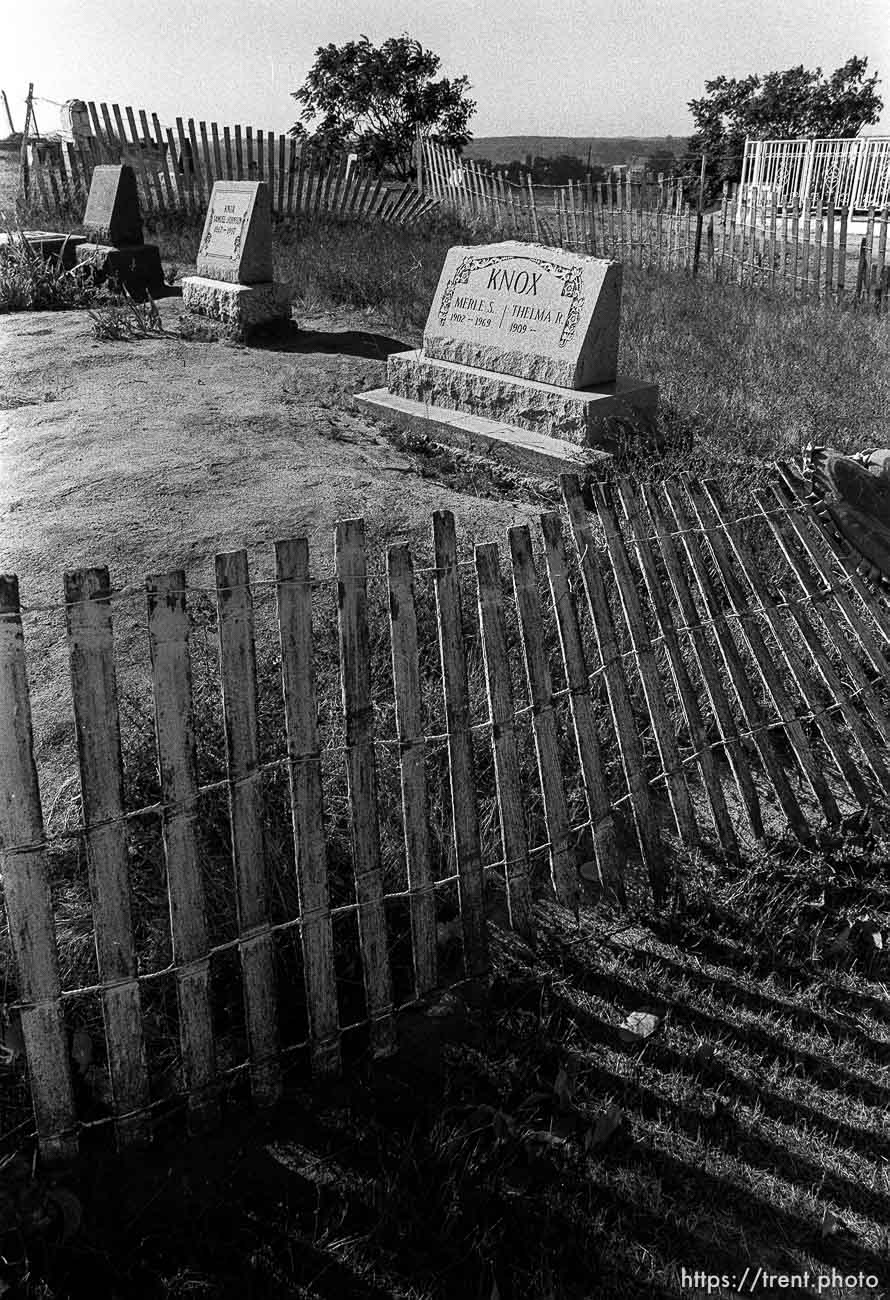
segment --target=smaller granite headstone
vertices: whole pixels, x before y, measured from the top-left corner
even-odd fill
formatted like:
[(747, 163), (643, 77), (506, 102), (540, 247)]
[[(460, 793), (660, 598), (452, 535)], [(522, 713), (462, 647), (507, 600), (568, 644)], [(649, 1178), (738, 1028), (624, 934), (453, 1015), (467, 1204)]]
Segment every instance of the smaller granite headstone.
[(214, 184), (197, 258), (197, 275), (229, 283), (252, 284), (270, 282), (273, 278), (271, 211), (269, 190), (266, 183), (221, 181)]
[(97, 244), (125, 247), (142, 245), (144, 241), (137, 183), (133, 167), (125, 165), (98, 165), (94, 169), (83, 224), (87, 237)]
[(257, 326), (289, 321), (291, 297), (287, 286), (274, 281), (270, 191), (266, 182), (215, 181), (197, 255), (197, 274), (183, 280), (183, 305), (188, 310), (220, 323), (229, 335), (244, 340)]
[(97, 281), (109, 279), (119, 281), (134, 297), (160, 296), (166, 289), (158, 246), (144, 243), (136, 174), (129, 164), (116, 165), (99, 165), (94, 168), (83, 223), (87, 238), (76, 250), (77, 263), (88, 266)]

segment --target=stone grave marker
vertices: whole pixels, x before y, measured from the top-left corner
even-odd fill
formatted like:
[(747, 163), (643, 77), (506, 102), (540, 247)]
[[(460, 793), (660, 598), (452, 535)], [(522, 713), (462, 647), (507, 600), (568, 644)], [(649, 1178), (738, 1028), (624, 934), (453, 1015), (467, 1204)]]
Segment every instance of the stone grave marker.
[(230, 283), (253, 284), (272, 281), (273, 275), (271, 214), (268, 186), (264, 183), (227, 181), (214, 183), (197, 258), (197, 275)]
[(512, 241), (492, 245), (452, 248), (447, 255), (424, 333), (423, 349), (427, 357), (571, 388), (614, 381), (617, 370), (622, 265), (618, 263)]
[(245, 340), (257, 326), (289, 321), (291, 297), (287, 286), (274, 281), (270, 192), (266, 182), (216, 181), (213, 187), (197, 257), (197, 274), (183, 280), (183, 304), (186, 309), (219, 323), (229, 335)]
[(144, 243), (136, 175), (132, 167), (126, 164), (114, 165), (99, 165), (94, 168), (84, 218), (85, 239), (76, 249), (77, 263), (88, 265), (97, 280), (117, 279), (136, 297), (159, 296), (166, 290), (158, 246)]
[(619, 419), (643, 426), (656, 409), (657, 386), (617, 374), (622, 270), (620, 263), (515, 240), (495, 244), (452, 248), (447, 254), (424, 332), (423, 348), (388, 356), (386, 388), (356, 396), (360, 407), (435, 438), (490, 452), (524, 468), (550, 470), (610, 456), (617, 443), (613, 420)]
[(83, 224), (87, 237), (97, 244), (124, 247), (140, 245), (144, 242), (137, 183), (135, 173), (129, 165), (99, 165), (94, 168)]

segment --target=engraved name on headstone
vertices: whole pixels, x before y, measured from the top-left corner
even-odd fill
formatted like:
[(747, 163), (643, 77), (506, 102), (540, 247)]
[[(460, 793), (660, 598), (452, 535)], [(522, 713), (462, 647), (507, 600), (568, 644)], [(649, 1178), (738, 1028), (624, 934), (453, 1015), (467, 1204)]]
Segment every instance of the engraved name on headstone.
[(272, 281), (273, 276), (271, 211), (268, 185), (264, 182), (217, 181), (213, 187), (197, 259), (197, 272), (199, 276), (235, 284), (255, 284)]
[(615, 381), (617, 368), (621, 279), (620, 263), (533, 244), (509, 241), (493, 245), (453, 248), (448, 252), (424, 333), (424, 356), (573, 389)]

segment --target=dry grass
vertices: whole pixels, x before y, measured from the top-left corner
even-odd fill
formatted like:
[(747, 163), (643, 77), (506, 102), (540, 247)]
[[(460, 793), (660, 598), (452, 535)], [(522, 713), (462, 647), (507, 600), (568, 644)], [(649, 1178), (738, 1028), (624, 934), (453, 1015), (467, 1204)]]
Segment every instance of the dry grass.
[[(369, 1063), (360, 1034), (349, 1036), (347, 1082), (341, 1089), (309, 1090), (294, 1078), (290, 1104), (269, 1121), (248, 1117), (236, 1080), (220, 1139), (110, 1163), (96, 1134), (93, 1166), (66, 1187), (88, 1211), (72, 1232), (52, 1181), (31, 1179), (25, 1158), (8, 1163), (1, 1248), (8, 1276), (25, 1296), (242, 1297), (552, 1300), (736, 1293), (732, 1284), (683, 1285), (683, 1271), (740, 1277), (746, 1266), (810, 1278), (795, 1288), (835, 1298), (881, 1294), (887, 1283), (890, 1182), (882, 1154), (890, 1099), (887, 970), (843, 925), (867, 916), (888, 927), (887, 841), (848, 830), (806, 850), (779, 842), (733, 868), (703, 855), (680, 857), (674, 904), (658, 912), (639, 894), (620, 912), (608, 897), (591, 898), (577, 925), (544, 906), (534, 948), (502, 929), (503, 899), (492, 888), (493, 977), (440, 998), (435, 1015), (406, 1014), (401, 1061), (386, 1067)], [(620, 468), (641, 479), (688, 471), (716, 477), (740, 514), (774, 458), (796, 453), (810, 440), (851, 448), (881, 441), (890, 420), (889, 323), (865, 313), (825, 311), (677, 276), (629, 273), (625, 282), (621, 368), (661, 384), (660, 454), (643, 459), (628, 442)], [(363, 307), (403, 329), (420, 331), (446, 247), (476, 234), (439, 226), (403, 233), (326, 223), (277, 234), (278, 273), (292, 281), (304, 308)], [(319, 691), (332, 904), (354, 899), (337, 671), (334, 589), (316, 592)], [(132, 821), (130, 856), (141, 970), (160, 970), (171, 960), (160, 826), (151, 816)], [(74, 989), (96, 978), (82, 843), (75, 837), (52, 852), (63, 982)], [(144, 662), (120, 665), (127, 807), (146, 807), (159, 796)], [(201, 782), (222, 778), (225, 768), (211, 600), (196, 595), (193, 650)], [(229, 830), (223, 794), (203, 798), (198, 823), (212, 943), (235, 935)], [(551, 506), (553, 487), (441, 449), (414, 448), (418, 473), (474, 493), (528, 494)], [(297, 909), (286, 785), (279, 770), (266, 777), (267, 841), (277, 919)], [(176, 1091), (176, 993), (166, 978), (145, 994), (153, 1096)], [(264, 759), (284, 752), (273, 610), (258, 597), (260, 736)], [(245, 1037), (236, 964), (226, 958), (213, 965), (217, 1036), (224, 1065), (244, 1058)], [(405, 887), (396, 754), (380, 752), (384, 887)], [(394, 736), (383, 584), (371, 583), (375, 717), (382, 738)], [(431, 827), (436, 875), (452, 871), (445, 752), (430, 753)], [(365, 1014), (355, 928), (337, 928), (340, 1013), (347, 1022)], [(280, 971), (295, 993), (285, 1001), (284, 1042), (295, 1045), (306, 1033), (299, 951), (289, 936), (279, 946)], [(485, 861), (498, 857), (499, 839), (489, 741), (481, 737), (476, 753)], [(77, 1079), (84, 1118), (107, 1117), (104, 1065), (98, 1060)], [(404, 910), (389, 916), (398, 996), (410, 995), (410, 955)], [(59, 789), (46, 823), (54, 836), (79, 824), (76, 782)], [(433, 653), (422, 663), (426, 731), (445, 729)], [(452, 890), (441, 890), (443, 980), (459, 974), (448, 925), (456, 910)], [(101, 1015), (95, 997), (73, 1001), (69, 1022), (101, 1044)], [(626, 1014), (645, 1007), (659, 1016), (656, 1034), (628, 1043), (619, 1031)], [(473, 717), (484, 716), (482, 650), (468, 638)], [(184, 228), (160, 237), (165, 257), (189, 263), (196, 233)], [(422, 645), (435, 646), (434, 603), (429, 585), (417, 584)], [(534, 788), (534, 753), (528, 717), (519, 729), (524, 778)], [(539, 795), (528, 807), (532, 842), (545, 838)], [(831, 1273), (879, 1278), (877, 1283), (832, 1284)], [(7, 951), (2, 974), (9, 999), (16, 989)], [(558, 663), (554, 628), (547, 622), (548, 655)], [(464, 570), (466, 609), (474, 606), (471, 575)], [(573, 813), (583, 805), (578, 782), (569, 790)], [(376, 560), (388, 538), (370, 538)]]

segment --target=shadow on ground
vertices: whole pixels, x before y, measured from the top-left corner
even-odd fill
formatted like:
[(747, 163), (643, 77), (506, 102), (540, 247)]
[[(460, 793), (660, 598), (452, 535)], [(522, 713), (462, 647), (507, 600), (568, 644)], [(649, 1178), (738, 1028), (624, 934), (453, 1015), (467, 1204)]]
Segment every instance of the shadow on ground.
[(259, 330), (251, 337), (251, 345), (255, 349), (308, 354), (315, 353), (336, 354), (383, 361), (392, 353), (409, 350), (408, 344), (388, 336), (360, 330), (322, 331), (302, 329), (294, 322), (290, 322), (288, 328)]
[[(890, 1095), (884, 1075), (890, 1044), (866, 1000), (858, 1020), (837, 1011), (830, 989), (858, 976), (823, 970), (815, 998), (811, 966), (798, 959), (792, 980), (759, 977), (741, 958), (726, 964), (712, 950), (730, 936), (707, 910), (634, 922), (602, 909), (576, 923), (556, 909), (543, 907), (534, 949), (505, 931), (494, 931), (492, 978), (484, 984), (467, 983), (400, 1017), (400, 1054), (371, 1063), (360, 1040), (349, 1039), (343, 1083), (309, 1087), (302, 1064), (291, 1072), (287, 1104), (268, 1114), (251, 1113), (246, 1096), (231, 1094), (220, 1132), (183, 1143), (179, 1117), (169, 1117), (154, 1149), (121, 1160), (97, 1149), (87, 1154), (77, 1178), (62, 1183), (85, 1212), (66, 1243), (53, 1246), (46, 1226), (29, 1240), (11, 1233), (1, 1244), (12, 1280), (27, 1250), (32, 1287), (11, 1294), (33, 1297), (302, 1297), (312, 1300), (525, 1300), (734, 1295), (746, 1267), (795, 1276), (798, 1294), (826, 1296), (877, 1295), (886, 1281), (890, 1190), (878, 1159)], [(654, 1011), (659, 1025), (650, 1038), (629, 1038), (621, 1024), (631, 1010)], [(710, 1274), (711, 1290), (683, 1280), (683, 1272)], [(847, 1280), (838, 1288), (825, 1281), (833, 1272)], [(871, 1279), (850, 1290), (850, 1275)]]

